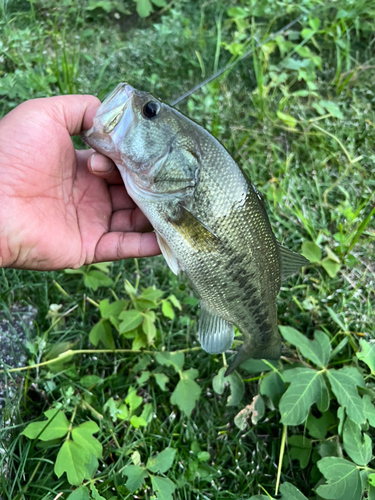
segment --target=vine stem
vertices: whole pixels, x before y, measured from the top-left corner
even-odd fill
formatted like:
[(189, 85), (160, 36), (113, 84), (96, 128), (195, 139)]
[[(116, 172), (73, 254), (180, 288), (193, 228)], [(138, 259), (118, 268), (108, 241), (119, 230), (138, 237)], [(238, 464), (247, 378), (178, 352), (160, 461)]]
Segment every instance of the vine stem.
[[(23, 371), (38, 368), (42, 366), (46, 366), (58, 362), (60, 362), (66, 358), (79, 354), (106, 354), (131, 353), (138, 354), (142, 353), (149, 354), (156, 354), (164, 351), (143, 350), (121, 349), (82, 349), (78, 350), (69, 350), (61, 354), (57, 357), (47, 361), (27, 366), (20, 367), (16, 368), (12, 368), (8, 370), (4, 369), (0, 370), (0, 374), (5, 372), (7, 373)], [(195, 351), (203, 349), (200, 347), (194, 347), (178, 350), (172, 352), (177, 352), (182, 353)]]
[(287, 427), (288, 426), (284, 425), (282, 434), (280, 450), (279, 461), (278, 467), (276, 484), (275, 491), (275, 497), (278, 493), (278, 489), (279, 491), (281, 473), (283, 458), (285, 450), (286, 439), (287, 435)]

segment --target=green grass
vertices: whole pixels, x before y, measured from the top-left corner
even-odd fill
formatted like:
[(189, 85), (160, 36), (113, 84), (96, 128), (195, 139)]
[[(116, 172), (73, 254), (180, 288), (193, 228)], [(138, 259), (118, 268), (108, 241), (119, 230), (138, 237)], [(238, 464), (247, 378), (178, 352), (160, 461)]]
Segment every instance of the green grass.
[[(321, 259), (284, 283), (278, 299), (279, 324), (296, 328), (310, 338), (316, 329), (326, 332), (334, 349), (344, 340), (330, 367), (358, 365), (366, 377), (367, 387), (361, 391), (374, 397), (374, 381), (354, 355), (359, 349), (359, 338), (375, 338), (375, 218), (372, 211), (375, 204), (375, 92), (373, 86), (375, 74), (373, 34), (375, 3), (341, 1), (336, 3), (304, 2), (304, 12), (315, 10), (289, 31), (237, 64), (233, 70), (202, 88), (177, 107), (220, 139), (264, 196), (273, 229), (280, 242), (300, 253), (303, 242), (315, 242), (322, 252)], [(137, 450), (144, 465), (149, 457), (169, 447), (179, 450), (167, 475), (176, 485), (175, 499), (247, 499), (266, 490), (274, 496), (283, 428), (276, 399), (266, 398), (266, 414), (255, 424), (240, 431), (233, 419), (256, 396), (265, 373), (240, 371), (245, 391), (240, 404), (227, 407), (228, 387), (221, 396), (213, 391), (212, 380), (222, 366), (222, 358), (195, 349), (198, 307), (195, 296), (184, 276), (174, 277), (160, 257), (150, 259), (113, 263), (107, 273), (114, 283), (94, 291), (85, 285), (82, 275), (61, 272), (39, 273), (26, 271), (0, 270), (0, 304), (6, 311), (14, 304), (32, 304), (38, 311), (34, 329), (29, 332), (28, 356), (30, 364), (45, 362), (70, 349), (94, 349), (88, 334), (101, 317), (95, 304), (107, 298), (131, 299), (123, 286), (126, 280), (142, 289), (155, 285), (167, 297), (173, 293), (182, 305), (171, 320), (156, 309), (156, 351), (186, 350), (183, 370), (197, 369), (201, 395), (190, 418), (169, 400), (180, 377), (172, 367), (159, 366), (154, 355), (131, 353), (88, 353), (75, 356), (64, 365), (56, 362), (29, 371), (8, 373), (18, 390), (7, 399), (0, 430), (0, 497), (14, 500), (67, 498), (74, 489), (63, 474), (58, 480), (53, 468), (62, 439), (45, 443), (20, 435), (28, 423), (44, 420), (43, 412), (60, 404), (75, 426), (92, 418), (100, 427), (96, 436), (104, 448), (94, 482), (102, 498), (137, 498), (127, 489), (122, 471)], [(114, 3), (107, 13), (99, 2), (67, 0), (58, 5), (50, 0), (2, 2), (0, 74), (0, 111), (3, 115), (25, 99), (71, 93), (93, 93), (102, 98), (120, 81), (125, 80), (170, 101), (251, 47), (254, 36), (258, 43), (302, 13), (298, 4), (264, 2), (265, 11), (250, 9), (250, 2), (174, 2), (145, 20), (136, 15), (134, 2)], [(335, 418), (326, 437), (314, 440), (312, 456), (304, 469), (291, 453), (291, 445), (286, 447), (280, 479), (294, 484), (310, 499), (320, 498), (312, 491), (324, 480), (316, 465), (322, 445), (337, 441), (340, 453), (347, 458), (337, 426), (337, 400), (333, 397), (330, 409)], [(103, 407), (110, 397), (124, 399), (130, 386), (136, 389), (144, 404), (151, 403), (154, 416), (146, 426), (136, 429), (122, 420), (113, 421)], [(282, 372), (288, 365), (305, 359), (293, 345), (286, 344), (278, 367)], [(153, 377), (137, 385), (137, 376), (156, 369), (170, 377), (164, 392)], [(117, 349), (132, 349), (132, 340), (112, 331)], [(341, 265), (331, 277), (321, 263), (328, 256)], [(82, 376), (97, 375), (103, 382), (90, 389), (82, 385)], [(59, 304), (62, 320), (53, 326), (49, 312), (52, 304)], [(310, 435), (305, 425), (289, 426), (288, 435)], [(154, 498), (149, 479), (144, 489), (135, 494), (140, 498)], [(148, 356), (150, 363), (135, 372), (135, 365)], [(199, 461), (198, 451), (209, 451), (209, 460)], [(311, 414), (321, 416), (314, 405)], [(373, 440), (374, 429), (367, 430)]]

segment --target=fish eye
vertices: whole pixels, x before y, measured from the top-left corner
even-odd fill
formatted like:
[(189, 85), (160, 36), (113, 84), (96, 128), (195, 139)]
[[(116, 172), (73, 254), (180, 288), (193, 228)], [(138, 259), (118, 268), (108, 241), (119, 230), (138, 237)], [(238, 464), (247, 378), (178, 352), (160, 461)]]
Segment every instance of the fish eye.
[(142, 113), (144, 117), (149, 119), (153, 118), (159, 113), (160, 109), (160, 105), (158, 102), (150, 101), (144, 105), (142, 111)]

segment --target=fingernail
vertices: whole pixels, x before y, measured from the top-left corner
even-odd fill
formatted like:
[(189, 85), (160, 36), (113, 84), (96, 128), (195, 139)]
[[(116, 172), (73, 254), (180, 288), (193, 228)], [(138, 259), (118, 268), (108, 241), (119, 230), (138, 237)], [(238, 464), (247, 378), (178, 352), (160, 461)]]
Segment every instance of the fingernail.
[(113, 167), (113, 165), (112, 161), (108, 158), (102, 155), (98, 154), (93, 154), (91, 157), (91, 163), (90, 163), (92, 171), (98, 173), (106, 173), (111, 171)]

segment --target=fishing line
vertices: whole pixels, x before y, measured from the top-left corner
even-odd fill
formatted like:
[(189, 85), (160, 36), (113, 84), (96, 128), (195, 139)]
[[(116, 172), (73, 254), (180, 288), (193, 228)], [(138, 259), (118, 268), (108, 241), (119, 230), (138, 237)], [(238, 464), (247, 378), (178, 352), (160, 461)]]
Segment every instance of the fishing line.
[[(170, 105), (174, 106), (219, 76), (228, 70), (232, 68), (244, 59), (254, 53), (254, 49), (249, 49), (240, 59), (229, 64), (201, 82), (190, 90), (172, 102)], [(316, 9), (312, 9), (309, 13), (302, 13), (295, 19), (276, 32), (271, 35), (264, 40), (263, 43), (257, 45), (257, 48), (260, 48), (269, 42), (273, 40), (279, 35), (283, 33), (293, 26), (298, 23), (300, 19), (307, 15), (312, 13)]]

